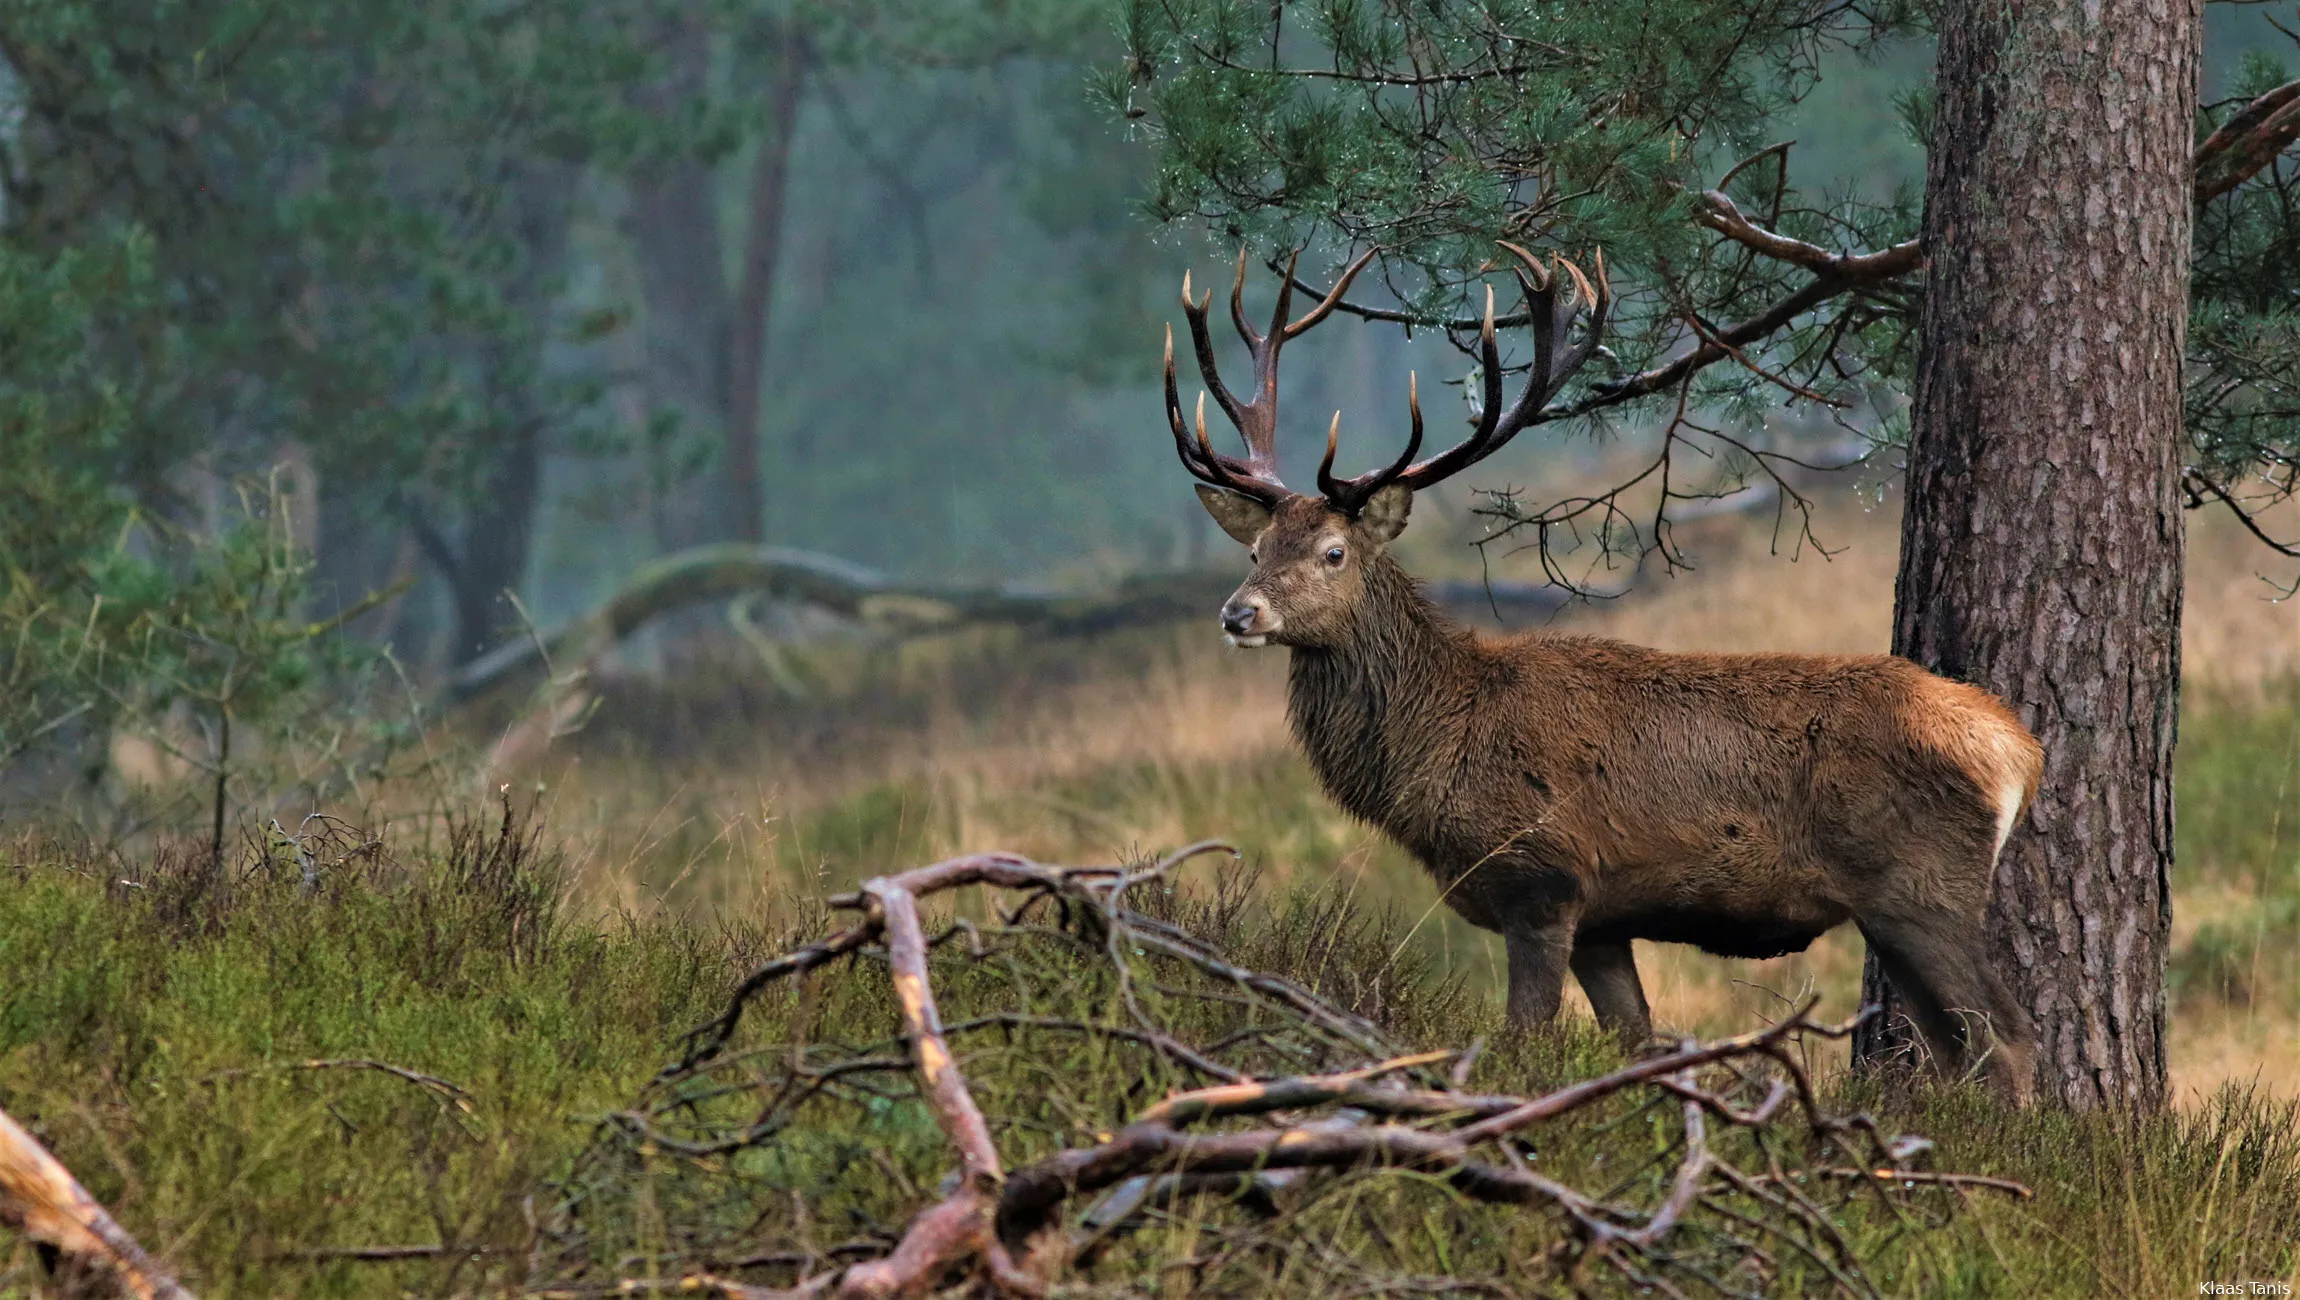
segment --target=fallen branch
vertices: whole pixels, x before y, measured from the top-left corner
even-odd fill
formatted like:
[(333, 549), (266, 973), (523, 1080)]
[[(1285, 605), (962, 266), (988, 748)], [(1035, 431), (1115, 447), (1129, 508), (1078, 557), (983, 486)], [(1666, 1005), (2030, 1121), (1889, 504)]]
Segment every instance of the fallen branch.
[(408, 1244), (301, 1248), (275, 1253), (272, 1259), (314, 1262), (394, 1262), (450, 1256), (476, 1257), (508, 1254), (504, 1248), (484, 1245), (454, 1246), (426, 1244)]
[(463, 1116), (472, 1116), (475, 1112), (470, 1094), (460, 1086), (439, 1077), (376, 1060), (361, 1058), (330, 1058), (285, 1062), (229, 1069), (206, 1077), (202, 1082), (212, 1083), (276, 1071), (323, 1071), (344, 1070), (377, 1072), (408, 1082), (428, 1093), (445, 1109)]
[[(628, 1150), (651, 1205), (663, 1193), (663, 1160), (690, 1161), (715, 1187), (744, 1167), (776, 1167), (778, 1145), (834, 1131), (800, 1116), (843, 1095), (884, 1116), (915, 1103), (955, 1167), (930, 1194), (890, 1155), (879, 1164), (915, 1209), (833, 1254), (813, 1245), (807, 1204), (769, 1200), (727, 1248), (702, 1238), (633, 1277), (616, 1250), (585, 1264), (583, 1215), (598, 1216), (599, 1188), (574, 1196), (546, 1233), (572, 1276), (539, 1294), (572, 1296), (678, 1290), (754, 1299), (917, 1296), (969, 1277), (977, 1291), (998, 1296), (1043, 1296), (1176, 1203), (1235, 1204), (1251, 1211), (1253, 1227), (1231, 1229), (1190, 1209), (1193, 1232), (1236, 1235), (1209, 1259), (1281, 1246), (1290, 1211), (1276, 1197), (1314, 1197), (1322, 1179), (1399, 1179), (1437, 1184), (1462, 1203), (1545, 1210), (1567, 1234), (1545, 1258), (1561, 1279), (1608, 1268), (1627, 1283), (1672, 1294), (1674, 1272), (1689, 1279), (1779, 1263), (1763, 1239), (1810, 1259), (1826, 1289), (1864, 1297), (1875, 1293), (1845, 1235), (1835, 1226), (1849, 1202), (1816, 1195), (1803, 1184), (1837, 1183), (1881, 1214), (1902, 1215), (1908, 1192), (1981, 1188), (2017, 1193), (2017, 1183), (1901, 1168), (1929, 1147), (1921, 1138), (1887, 1139), (1870, 1117), (1827, 1112), (1794, 1046), (1852, 1030), (1812, 1020), (1810, 1001), (1776, 1024), (1708, 1044), (1689, 1040), (1599, 1077), (1534, 1095), (1466, 1091), (1474, 1051), (1400, 1052), (1379, 1029), (1290, 982), (1237, 965), (1174, 921), (1135, 910), (1125, 899), (1186, 860), (1222, 847), (1201, 845), (1143, 868), (1046, 866), (1006, 854), (972, 855), (871, 880), (833, 905), (860, 914), (847, 928), (760, 966), (649, 1088), (646, 1100), (602, 1129), (601, 1157)], [(999, 1142), (1021, 1139), (1014, 1118), (993, 1119), (971, 1074), (1001, 1049), (962, 1058), (953, 1042), (986, 1030), (1087, 1042), (1091, 1052), (1130, 1052), (1173, 1077), (1217, 1080), (1129, 1106), (1132, 1119), (1098, 1132), (1083, 1116), (1065, 1140), (1010, 1168)], [(853, 959), (858, 977), (883, 966), (902, 1056), (888, 1056), (885, 1040), (732, 1048), (748, 1009), (771, 987)], [(1591, 1110), (1671, 1117), (1647, 1169), (1601, 1195), (1523, 1157), (1529, 1133)], [(998, 970), (997, 981), (1023, 979), (1034, 944), (1062, 955), (1059, 969), (1103, 971), (1103, 1006), (1118, 1024), (1024, 1011), (980, 1013), (945, 1022), (936, 971)], [(983, 888), (995, 921), (958, 923), (934, 936), (920, 918), (924, 900)], [(705, 1108), (744, 1096), (758, 1096), (741, 1124), (716, 1128)], [(825, 1188), (805, 1199), (839, 1211), (843, 1231), (871, 1220)], [(759, 1286), (734, 1274), (743, 1267), (781, 1269), (786, 1287)], [(1799, 1163), (1792, 1142), (1767, 1135), (1784, 1126), (1827, 1161)], [(1337, 1069), (1272, 1070), (1288, 1058), (1338, 1061)], [(787, 1248), (759, 1225), (787, 1215)], [(1250, 1018), (1245, 1031), (1186, 1006)], [(791, 1005), (804, 1006), (822, 993), (794, 986)]]
[(0, 1111), (0, 1222), (53, 1249), (74, 1267), (111, 1277), (123, 1291), (139, 1300), (191, 1300), (190, 1294), (149, 1258), (135, 1240), (86, 1192), (69, 1171), (4, 1111)]
[[(1242, 576), (1237, 569), (1138, 575), (1095, 591), (1067, 593), (1015, 588), (961, 588), (902, 582), (829, 555), (749, 544), (714, 544), (675, 553), (641, 567), (596, 608), (566, 625), (509, 641), (458, 669), (447, 686), (450, 698), (470, 698), (528, 670), (550, 664), (571, 677), (587, 662), (652, 622), (680, 610), (761, 595), (832, 612), (899, 638), (979, 624), (1004, 624), (1051, 636), (1075, 636), (1195, 618), (1209, 620)], [(1562, 596), (1541, 583), (1433, 582), (1427, 590), (1441, 605), (1492, 608), (1522, 617), (1546, 614), (1562, 602)]]

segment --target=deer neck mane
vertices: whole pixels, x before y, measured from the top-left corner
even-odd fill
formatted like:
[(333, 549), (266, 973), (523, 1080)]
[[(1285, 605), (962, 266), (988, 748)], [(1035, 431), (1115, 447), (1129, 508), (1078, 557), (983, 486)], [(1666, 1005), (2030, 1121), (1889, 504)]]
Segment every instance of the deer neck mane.
[(1292, 648), (1288, 716), (1293, 731), (1328, 792), (1353, 815), (1396, 832), (1402, 796), (1422, 766), (1449, 753), (1465, 713), (1450, 700), (1474, 674), (1464, 671), (1477, 654), (1476, 636), (1444, 615), (1396, 560), (1378, 553), (1364, 565), (1365, 590), (1343, 634), (1327, 645)]

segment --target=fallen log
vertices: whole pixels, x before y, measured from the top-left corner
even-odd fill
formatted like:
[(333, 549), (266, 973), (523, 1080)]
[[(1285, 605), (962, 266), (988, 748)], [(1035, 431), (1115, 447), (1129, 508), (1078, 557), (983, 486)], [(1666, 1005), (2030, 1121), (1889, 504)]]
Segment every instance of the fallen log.
[[(940, 632), (977, 624), (1003, 624), (1050, 636), (1083, 636), (1160, 623), (1202, 618), (1211, 627), (1214, 612), (1242, 577), (1236, 569), (1137, 575), (1092, 592), (1062, 592), (1019, 587), (955, 588), (899, 581), (837, 557), (787, 548), (729, 543), (690, 548), (644, 565), (590, 612), (558, 628), (508, 642), (458, 668), (447, 685), (450, 699), (467, 699), (544, 663), (575, 664), (589, 660), (658, 619), (694, 606), (760, 596), (823, 609), (898, 637)], [(1425, 585), (1434, 600), (1472, 615), (1480, 612), (1515, 623), (1547, 616), (1565, 603), (1569, 594), (1547, 583), (1442, 581)]]

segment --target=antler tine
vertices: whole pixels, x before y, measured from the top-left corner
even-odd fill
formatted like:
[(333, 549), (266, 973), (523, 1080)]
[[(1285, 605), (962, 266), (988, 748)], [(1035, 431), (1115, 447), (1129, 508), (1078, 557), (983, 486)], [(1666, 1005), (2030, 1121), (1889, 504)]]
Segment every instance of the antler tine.
[[(1185, 427), (1173, 365), (1171, 327), (1167, 329), (1164, 382), (1168, 418), (1184, 468), (1201, 481), (1273, 505), (1290, 494), (1276, 474), (1274, 401), (1256, 400), (1240, 403), (1219, 376), (1209, 325), (1212, 292), (1193, 298), (1190, 275), (1184, 273), (1183, 304), (1198, 364), (1206, 388), (1239, 432), (1248, 452), (1242, 460), (1213, 450), (1204, 423), (1204, 392), (1199, 400), (1195, 441)], [(1259, 377), (1267, 350), (1258, 339), (1250, 339)]]
[(1480, 440), (1489, 437), (1498, 424), (1502, 412), (1503, 372), (1497, 337), (1494, 294), (1489, 283), (1485, 288), (1485, 306), (1480, 335), (1480, 372), (1482, 384), (1482, 403), (1472, 440)]
[(1188, 430), (1180, 401), (1173, 356), (1172, 330), (1168, 325), (1165, 338), (1163, 386), (1167, 416), (1179, 459), (1192, 476), (1203, 482), (1272, 503), (1284, 495), (1282, 485), (1264, 481), (1248, 466), (1214, 451), (1207, 435), (1204, 413), (1206, 394), (1202, 389), (1197, 404), (1195, 438)]
[[(1221, 379), (1214, 352), (1208, 318), (1212, 300), (1212, 291), (1208, 290), (1202, 297), (1194, 300), (1189, 295), (1191, 284), (1189, 273), (1185, 271), (1183, 305), (1192, 336), (1193, 348), (1202, 378), (1228, 419), (1244, 433), (1247, 422), (1240, 403)], [(1254, 450), (1249, 437), (1249, 451)]]
[(1188, 432), (1179, 398), (1174, 358), (1172, 330), (1170, 324), (1166, 327), (1163, 366), (1163, 383), (1166, 412), (1179, 457), (1194, 476), (1213, 483), (1211, 462), (1202, 460)]
[[(1610, 303), (1610, 287), (1597, 288), (1571, 260), (1555, 259), (1555, 264), (1573, 284), (1573, 295), (1561, 301), (1559, 274), (1544, 272), (1534, 255), (1515, 244), (1501, 244), (1518, 260), (1517, 277), (1526, 295), (1536, 354), (1524, 391), (1506, 413), (1497, 417), (1490, 405), (1480, 425), (1474, 453), (1445, 472), (1451, 473), (1488, 454), (1536, 419), (1560, 387), (1596, 351)], [(1569, 345), (1575, 318), (1585, 306), (1590, 312), (1589, 329), (1580, 345)], [(1498, 384), (1494, 374), (1499, 359), (1490, 353), (1482, 358), (1487, 364), (1489, 392)], [(1601, 254), (1598, 263), (1600, 285), (1605, 283)], [(1526, 273), (1540, 277), (1538, 284)]]
[(1389, 466), (1345, 480), (1334, 479), (1331, 469), (1337, 451), (1339, 411), (1330, 427), (1327, 448), (1318, 473), (1319, 491), (1328, 501), (1353, 517), (1380, 487), (1394, 480), (1409, 467), (1424, 441), (1424, 420), (1418, 400), (1418, 374), (1409, 371), (1410, 435), (1402, 454)]
[[(1201, 397), (1194, 441), (1186, 427), (1173, 366), (1171, 327), (1167, 332), (1165, 360), (1165, 396), (1170, 427), (1185, 467), (1201, 481), (1272, 504), (1291, 495), (1277, 475), (1276, 434), (1279, 353), (1284, 345), (1328, 317), (1377, 250), (1367, 250), (1351, 262), (1318, 304), (1298, 320), (1288, 320), (1301, 250), (1293, 250), (1285, 268), (1268, 334), (1257, 333), (1244, 317), (1243, 290), (1248, 250), (1241, 247), (1229, 302), (1233, 324), (1251, 352), (1254, 374), (1248, 400), (1240, 401), (1219, 377), (1209, 323), (1212, 292), (1193, 296), (1191, 276), (1185, 272), (1182, 299), (1197, 360), (1208, 391), (1240, 434), (1248, 453), (1241, 459), (1215, 452), (1206, 434)], [(1402, 467), (1421, 443), (1418, 395), (1413, 404), (1415, 433)], [(1338, 439), (1338, 413), (1321, 479), (1329, 479), (1334, 442)]]
[(1243, 304), (1243, 288), (1246, 276), (1248, 248), (1241, 244), (1236, 263), (1236, 269), (1230, 301), (1231, 314), (1235, 329), (1251, 350), (1258, 354), (1264, 337), (1255, 331), (1246, 319)]
[(1535, 356), (1526, 387), (1505, 418), (1489, 410), (1488, 420), (1513, 432), (1542, 409), (1569, 368), (1558, 370), (1555, 355), (1566, 340), (1577, 308), (1591, 298), (1586, 279), (1569, 263), (1559, 263), (1581, 291), (1559, 311), (1557, 274), (1543, 270), (1537, 257), (1521, 246), (1505, 241), (1496, 241), (1517, 260), (1512, 269), (1524, 293), (1535, 346)]
[[(1560, 274), (1545, 270), (1531, 252), (1506, 241), (1500, 245), (1518, 262), (1512, 271), (1526, 297), (1536, 354), (1526, 387), (1516, 402), (1504, 410), (1502, 372), (1492, 291), (1489, 284), (1478, 339), (1484, 407), (1469, 438), (1424, 462), (1412, 463), (1423, 434), (1417, 394), (1409, 387), (1414, 425), (1406, 453), (1389, 468), (1345, 480), (1333, 479), (1330, 469), (1338, 434), (1330, 432), (1327, 456), (1319, 477), (1321, 491), (1338, 507), (1354, 515), (1381, 488), (1395, 482), (1418, 492), (1489, 456), (1537, 418), (1560, 387), (1597, 350), (1612, 297), (1601, 254), (1595, 259), (1595, 284), (1571, 260), (1557, 259), (1557, 266), (1573, 284), (1572, 296), (1560, 302)], [(1579, 344), (1570, 344), (1574, 319), (1585, 306), (1590, 318), (1586, 335)]]
[[(1597, 349), (1609, 312), (1611, 300), (1610, 284), (1605, 270), (1602, 249), (1594, 253), (1595, 285), (1570, 260), (1560, 263), (1575, 281), (1578, 301), (1589, 303), (1590, 324), (1583, 341), (1568, 354), (1568, 359), (1560, 366), (1559, 381), (1577, 370)], [(1564, 325), (1570, 326), (1570, 313)], [(1561, 327), (1560, 342), (1565, 338)]]
[[(1335, 309), (1354, 280), (1373, 259), (1379, 249), (1369, 248), (1352, 261), (1342, 272), (1324, 298), (1306, 314), (1284, 327), (1284, 337), (1290, 341), (1325, 320)], [(1287, 278), (1290, 284), (1294, 278), (1290, 261)]]
[(1513, 255), (1518, 265), (1511, 267), (1529, 297), (1540, 289), (1548, 287), (1552, 281), (1552, 275), (1543, 268), (1538, 258), (1522, 246), (1509, 241), (1497, 241), (1498, 245)]
[(1331, 470), (1338, 448), (1338, 431), (1341, 412), (1337, 409), (1331, 421), (1324, 454), (1317, 473), (1317, 480), (1321, 494), (1331, 500), (1341, 483), (1331, 477)]
[(1411, 465), (1423, 442), (1424, 422), (1418, 399), (1418, 374), (1409, 371), (1409, 404), (1410, 426), (1409, 438), (1401, 455), (1389, 466), (1345, 480), (1337, 480), (1330, 474), (1338, 439), (1338, 412), (1334, 428), (1329, 433), (1328, 447), (1319, 471), (1320, 493), (1346, 513), (1354, 516), (1380, 488), (1397, 479)]
[[(1295, 277), (1301, 250), (1297, 248), (1291, 251), (1279, 285), (1271, 323), (1267, 336), (1272, 353), (1284, 342), (1298, 335), (1299, 331), (1290, 328), (1290, 307)], [(1241, 249), (1241, 269), (1245, 250)]]

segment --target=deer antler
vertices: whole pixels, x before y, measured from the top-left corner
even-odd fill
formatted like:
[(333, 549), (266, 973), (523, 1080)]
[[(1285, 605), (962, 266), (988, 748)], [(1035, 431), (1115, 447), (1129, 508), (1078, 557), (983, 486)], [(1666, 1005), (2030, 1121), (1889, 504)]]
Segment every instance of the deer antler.
[(1352, 282), (1375, 255), (1371, 248), (1348, 265), (1323, 300), (1298, 320), (1289, 320), (1294, 272), (1301, 250), (1290, 255), (1268, 331), (1260, 334), (1247, 322), (1242, 301), (1247, 251), (1241, 247), (1230, 300), (1232, 322), (1251, 355), (1255, 375), (1248, 400), (1241, 402), (1219, 377), (1208, 321), (1212, 292), (1194, 300), (1186, 272), (1181, 295), (1200, 372), (1215, 401), (1241, 435), (1248, 453), (1243, 459), (1215, 451), (1206, 432), (1203, 393), (1197, 405), (1194, 439), (1186, 426), (1177, 387), (1171, 326), (1167, 329), (1164, 359), (1164, 394), (1169, 423), (1182, 464), (1199, 480), (1273, 506), (1292, 494), (1279, 477), (1276, 457), (1277, 369), (1281, 347), (1327, 318)]
[[(1418, 492), (1488, 457), (1536, 419), (1565, 382), (1596, 351), (1612, 300), (1601, 252), (1595, 259), (1595, 284), (1574, 263), (1560, 259), (1555, 265), (1572, 281), (1573, 297), (1560, 301), (1558, 273), (1546, 270), (1534, 255), (1513, 243), (1500, 243), (1519, 263), (1512, 268), (1526, 300), (1536, 350), (1529, 378), (1517, 401), (1505, 410), (1492, 290), (1488, 285), (1480, 345), (1484, 403), (1477, 426), (1468, 439), (1424, 461), (1412, 463), (1424, 435), (1416, 385), (1409, 383), (1411, 431), (1405, 452), (1391, 466), (1348, 479), (1335, 479), (1331, 472), (1339, 428), (1329, 432), (1327, 451), (1318, 476), (1320, 491), (1333, 506), (1354, 517), (1376, 491), (1395, 482)], [(1587, 332), (1577, 344), (1570, 340), (1575, 317), (1586, 304), (1590, 317)]]

